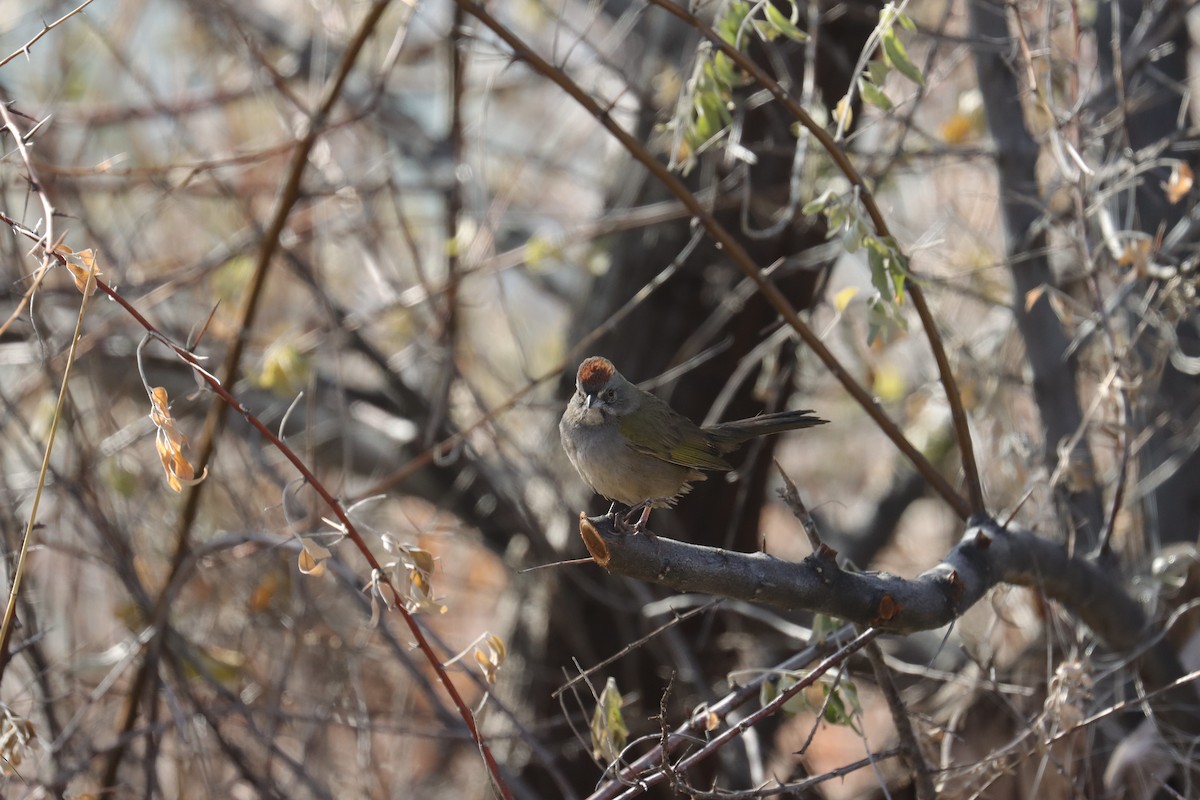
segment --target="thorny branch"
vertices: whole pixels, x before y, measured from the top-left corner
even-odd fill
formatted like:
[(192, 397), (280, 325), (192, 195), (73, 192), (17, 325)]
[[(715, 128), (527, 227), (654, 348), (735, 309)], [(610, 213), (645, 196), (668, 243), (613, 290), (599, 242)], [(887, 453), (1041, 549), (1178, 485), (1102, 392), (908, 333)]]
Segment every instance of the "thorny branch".
[[(1069, 553), (1066, 547), (1023, 529), (1003, 528), (990, 518), (973, 516), (959, 544), (935, 566), (910, 580), (885, 573), (843, 571), (832, 559), (817, 554), (797, 563), (783, 561), (764, 553), (740, 553), (657, 537), (619, 534), (608, 519), (580, 517), (580, 533), (594, 560), (609, 572), (663, 585), (682, 592), (696, 591), (795, 610), (804, 609), (895, 634), (937, 629), (955, 620), (1000, 583), (1036, 587), (1084, 622), (1114, 651), (1134, 658), (1146, 689), (1151, 692), (1173, 684), (1184, 672), (1174, 648), (1155, 630), (1138, 600), (1113, 585), (1111, 574), (1095, 562)], [(1189, 686), (1166, 692), (1151, 703), (1161, 726), (1183, 737), (1200, 733), (1200, 710), (1194, 690)]]

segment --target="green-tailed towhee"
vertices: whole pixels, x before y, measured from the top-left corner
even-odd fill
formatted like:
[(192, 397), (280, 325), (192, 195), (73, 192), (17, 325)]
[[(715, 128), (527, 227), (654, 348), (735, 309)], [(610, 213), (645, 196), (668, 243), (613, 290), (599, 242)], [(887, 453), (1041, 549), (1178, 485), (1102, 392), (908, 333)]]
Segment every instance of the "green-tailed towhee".
[(610, 499), (643, 511), (635, 529), (642, 529), (651, 508), (668, 506), (691, 489), (691, 482), (706, 479), (703, 470), (732, 470), (732, 466), (721, 458), (752, 438), (827, 423), (808, 410), (773, 413), (702, 428), (672, 409), (666, 402), (627, 381), (608, 359), (592, 356), (582, 362), (577, 371), (576, 390), (560, 421), (560, 434), (563, 448), (584, 481), (596, 492)]

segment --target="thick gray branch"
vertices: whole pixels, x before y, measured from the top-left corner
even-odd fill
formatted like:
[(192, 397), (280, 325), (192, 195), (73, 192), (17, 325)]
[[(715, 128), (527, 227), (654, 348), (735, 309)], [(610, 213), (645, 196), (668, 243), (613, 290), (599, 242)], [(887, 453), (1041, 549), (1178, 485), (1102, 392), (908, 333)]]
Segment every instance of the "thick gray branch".
[[(1069, 555), (1066, 547), (1022, 529), (1001, 529), (992, 519), (973, 518), (960, 542), (935, 566), (911, 580), (884, 573), (854, 573), (843, 571), (831, 556), (813, 555), (799, 563), (783, 561), (763, 553), (741, 553), (651, 536), (616, 532), (609, 518), (580, 518), (580, 532), (594, 560), (609, 572), (663, 585), (680, 592), (700, 592), (775, 606), (779, 608), (824, 613), (858, 624), (900, 634), (939, 628), (954, 621), (995, 586), (1004, 583), (1035, 587), (1083, 621), (1114, 651), (1137, 659), (1137, 668), (1148, 691), (1158, 690), (1185, 674), (1174, 650), (1154, 631), (1140, 604), (1115, 582), (1114, 575), (1092, 561)], [(1191, 685), (1160, 694), (1153, 706), (1164, 730), (1200, 734), (1200, 703)]]

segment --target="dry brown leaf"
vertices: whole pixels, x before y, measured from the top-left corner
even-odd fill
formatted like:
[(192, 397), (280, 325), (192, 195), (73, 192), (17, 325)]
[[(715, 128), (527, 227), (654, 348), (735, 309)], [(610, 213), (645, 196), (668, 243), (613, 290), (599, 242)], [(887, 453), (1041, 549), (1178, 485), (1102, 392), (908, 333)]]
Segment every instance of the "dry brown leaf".
[(1152, 242), (1146, 238), (1139, 238), (1126, 241), (1122, 252), (1118, 259), (1118, 265), (1127, 267), (1132, 266), (1139, 277), (1144, 277), (1148, 272), (1152, 247)]
[(64, 251), (64, 263), (72, 275), (77, 289), (82, 293), (90, 297), (95, 293), (97, 287), (96, 278), (101, 274), (97, 267), (97, 258), (95, 250), (89, 249), (77, 252), (72, 252), (64, 246), (60, 246), (57, 250)]
[(1025, 297), (1024, 309), (1027, 314), (1046, 291), (1046, 285), (1042, 284), (1027, 292)]
[(474, 654), (475, 660), (482, 670), (489, 685), (494, 684), (499, 669), (503, 664), (506, 657), (506, 647), (502, 640), (496, 634), (490, 634), (482, 644), (476, 646)]
[(1180, 161), (1175, 163), (1167, 182), (1162, 184), (1168, 200), (1172, 204), (1178, 204), (1190, 191), (1194, 182), (1194, 173), (1187, 163)]
[(331, 551), (311, 540), (301, 538), (302, 549), (298, 557), (298, 567), (301, 573), (315, 577), (324, 574), (326, 568), (324, 562), (332, 556)]
[(303, 547), (298, 556), (298, 568), (301, 573), (317, 577), (325, 573), (325, 566), (323, 562), (318, 560)]
[(165, 387), (154, 387), (150, 393), (152, 407), (150, 417), (157, 430), (155, 444), (166, 475), (169, 486), (178, 493), (186, 485), (195, 485), (207, 476), (207, 467), (199, 479), (195, 475), (194, 468), (183, 454), (183, 449), (187, 446), (188, 440), (178, 429), (169, 409), (169, 398)]
[(276, 573), (268, 572), (261, 579), (254, 588), (248, 602), (249, 610), (256, 613), (265, 611), (269, 606), (279, 587), (280, 581)]

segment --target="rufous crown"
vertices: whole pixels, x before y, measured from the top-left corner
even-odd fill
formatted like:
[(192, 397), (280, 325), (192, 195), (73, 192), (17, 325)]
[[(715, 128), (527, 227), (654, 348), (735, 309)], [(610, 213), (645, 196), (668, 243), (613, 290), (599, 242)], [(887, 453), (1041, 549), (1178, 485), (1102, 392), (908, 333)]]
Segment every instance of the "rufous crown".
[(609, 381), (616, 371), (614, 366), (608, 359), (601, 357), (589, 357), (581, 363), (578, 370), (577, 381), (586, 393), (593, 394), (601, 390)]

